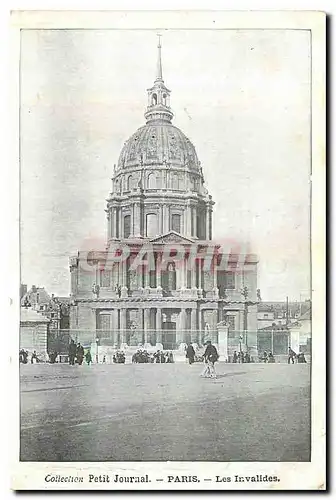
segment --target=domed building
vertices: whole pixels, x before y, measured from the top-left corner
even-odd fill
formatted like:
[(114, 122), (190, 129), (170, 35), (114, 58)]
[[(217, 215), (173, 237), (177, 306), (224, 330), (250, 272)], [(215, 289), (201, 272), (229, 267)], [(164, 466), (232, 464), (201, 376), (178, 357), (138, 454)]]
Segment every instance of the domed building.
[(213, 201), (205, 188), (201, 166), (194, 146), (181, 130), (172, 124), (173, 113), (170, 107), (170, 90), (165, 86), (162, 75), (161, 48), (159, 43), (157, 73), (154, 84), (148, 91), (148, 105), (145, 114), (146, 124), (138, 129), (125, 143), (121, 152), (113, 180), (113, 190), (108, 203), (108, 215), (110, 222), (108, 238), (153, 237), (166, 233), (171, 230), (190, 238), (196, 238), (202, 240), (211, 239), (211, 218)]
[[(170, 92), (163, 80), (161, 57), (161, 44), (159, 41), (156, 77), (153, 86), (147, 90), (148, 100), (145, 116), (146, 122), (123, 145), (118, 162), (114, 167), (111, 192), (107, 200), (107, 238), (106, 251), (85, 253), (81, 252), (70, 260), (72, 298), (71, 323), (72, 335), (84, 342), (99, 339), (100, 345), (129, 346), (158, 346), (164, 349), (175, 349), (187, 342), (203, 343), (207, 338), (218, 344), (218, 328), (244, 333), (257, 331), (256, 307), (257, 301), (257, 257), (251, 254), (244, 256), (243, 265), (237, 265), (241, 256), (231, 253), (225, 255), (219, 245), (212, 241), (212, 217), (214, 202), (204, 185), (202, 168), (194, 146), (186, 135), (172, 123), (173, 113), (170, 104)], [(253, 335), (249, 348), (255, 355), (256, 339)]]

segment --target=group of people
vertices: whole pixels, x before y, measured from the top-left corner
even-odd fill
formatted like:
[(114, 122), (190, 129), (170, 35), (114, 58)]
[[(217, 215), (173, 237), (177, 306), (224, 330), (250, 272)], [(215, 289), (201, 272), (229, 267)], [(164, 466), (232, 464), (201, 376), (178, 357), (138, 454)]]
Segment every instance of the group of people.
[[(204, 368), (201, 374), (201, 377), (208, 378), (216, 378), (215, 366), (215, 362), (218, 362), (219, 356), (216, 347), (212, 344), (210, 340), (205, 343), (206, 348), (203, 355), (201, 357), (204, 362)], [(191, 366), (197, 359), (197, 355), (193, 345), (189, 343), (186, 348), (186, 358)]]
[(73, 338), (70, 342), (69, 347), (69, 364), (73, 366), (76, 362), (78, 365), (82, 365), (85, 357), (86, 364), (90, 365), (92, 361), (92, 357), (90, 349), (88, 349), (86, 353), (84, 351), (84, 347), (79, 343), (75, 344)]
[[(122, 351), (117, 350), (113, 355), (113, 363), (121, 364), (125, 364), (125, 353)], [(103, 361), (104, 363), (104, 358)], [(105, 356), (104, 357), (105, 359)]]
[[(29, 354), (27, 350), (21, 349), (19, 352), (19, 363), (26, 364), (28, 363), (28, 360)], [(32, 364), (40, 362), (40, 360), (37, 355), (36, 350), (34, 350), (31, 356), (31, 360), (30, 360)]]
[(154, 353), (150, 353), (144, 349), (138, 349), (136, 353), (133, 354), (132, 359), (132, 363), (174, 363), (174, 360), (172, 351), (164, 351), (158, 350)]
[(288, 364), (294, 364), (295, 362), (300, 363), (306, 363), (306, 361), (305, 356), (303, 352), (301, 352), (297, 354), (295, 352), (290, 346), (288, 349)]
[(271, 352), (264, 351), (262, 358), (262, 361), (265, 363), (275, 363), (275, 359), (273, 353)]
[(19, 362), (25, 364), (29, 363), (28, 362), (28, 357), (29, 355), (27, 350), (21, 349), (19, 352)]
[(252, 361), (250, 354), (247, 352), (243, 353), (245, 352), (241, 351), (238, 354), (235, 350), (232, 357), (232, 362), (235, 363), (251, 363)]

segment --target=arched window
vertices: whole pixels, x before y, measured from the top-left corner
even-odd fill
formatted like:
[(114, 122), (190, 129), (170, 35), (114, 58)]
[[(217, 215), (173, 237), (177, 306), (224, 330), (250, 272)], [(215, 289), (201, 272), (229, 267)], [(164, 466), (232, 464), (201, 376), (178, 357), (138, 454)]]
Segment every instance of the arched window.
[(130, 215), (126, 215), (124, 218), (124, 238), (128, 238), (130, 236), (131, 230), (131, 217)]
[(156, 189), (156, 177), (154, 173), (150, 173), (148, 176), (147, 181), (147, 185), (148, 189)]
[(154, 93), (152, 96), (152, 105), (157, 105), (157, 94)]
[(171, 229), (176, 232), (179, 233), (181, 233), (181, 216), (178, 214), (173, 214), (171, 220)]
[(158, 234), (157, 227), (157, 216), (155, 213), (151, 213), (146, 215), (146, 236), (149, 237), (153, 237), (157, 235)]
[(178, 174), (174, 173), (176, 174), (173, 174), (172, 181), (172, 189), (174, 190), (178, 190), (179, 188), (179, 179)]
[(130, 175), (127, 179), (126, 186), (126, 190), (129, 191), (132, 189), (133, 181), (132, 175)]
[(163, 103), (166, 107), (167, 103), (167, 95), (165, 94), (164, 93), (162, 97), (163, 99)]
[(119, 179), (118, 178), (115, 182), (115, 191), (116, 193), (120, 193), (121, 188)]

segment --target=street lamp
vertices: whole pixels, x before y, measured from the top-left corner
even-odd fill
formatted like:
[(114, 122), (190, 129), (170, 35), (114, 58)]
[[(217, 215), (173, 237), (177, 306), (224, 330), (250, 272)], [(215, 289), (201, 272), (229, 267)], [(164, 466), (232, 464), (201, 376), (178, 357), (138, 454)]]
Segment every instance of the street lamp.
[(98, 352), (99, 338), (96, 338), (96, 362), (98, 365)]
[(246, 346), (247, 344), (247, 333), (248, 325), (247, 327), (248, 313), (248, 300), (249, 291), (247, 286), (244, 286), (241, 291), (241, 293), (244, 299), (244, 327), (243, 325), (245, 340)]
[(242, 343), (243, 337), (244, 336), (240, 335), (239, 340), (239, 347), (240, 355), (239, 360), (241, 364), (242, 362)]

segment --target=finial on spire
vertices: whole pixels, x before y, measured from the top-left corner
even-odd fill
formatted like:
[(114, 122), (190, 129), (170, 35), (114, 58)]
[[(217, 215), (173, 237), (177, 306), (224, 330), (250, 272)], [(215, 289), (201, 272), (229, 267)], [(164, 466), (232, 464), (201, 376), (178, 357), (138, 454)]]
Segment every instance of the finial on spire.
[(162, 71), (161, 52), (161, 34), (158, 34), (158, 53), (157, 64), (157, 68), (156, 81), (158, 80), (163, 81), (162, 75)]

